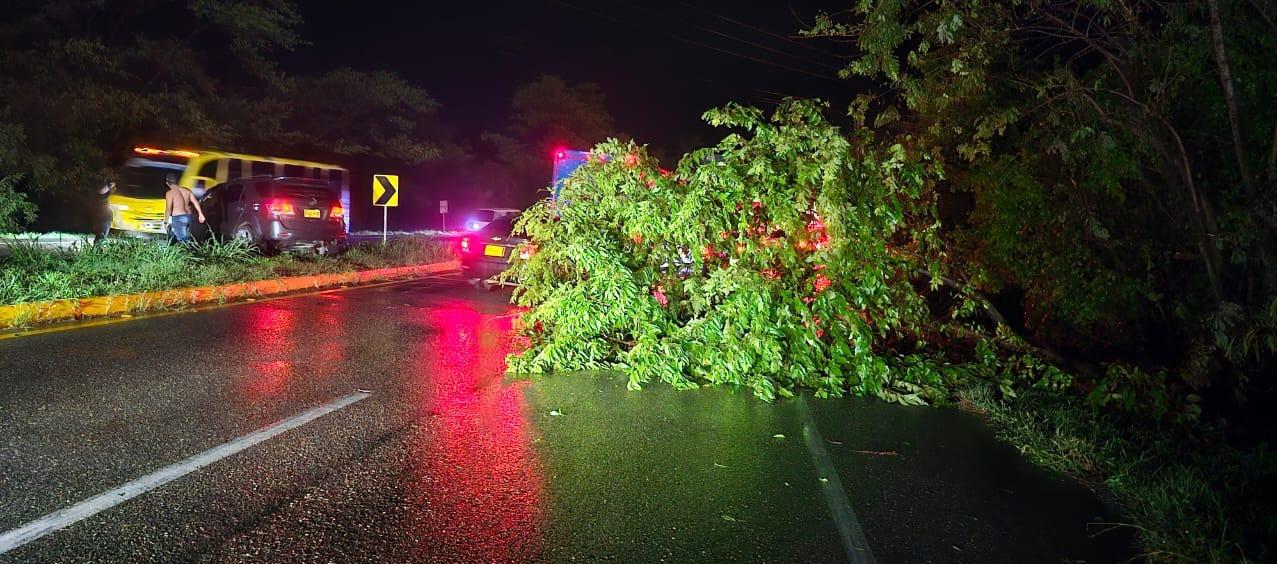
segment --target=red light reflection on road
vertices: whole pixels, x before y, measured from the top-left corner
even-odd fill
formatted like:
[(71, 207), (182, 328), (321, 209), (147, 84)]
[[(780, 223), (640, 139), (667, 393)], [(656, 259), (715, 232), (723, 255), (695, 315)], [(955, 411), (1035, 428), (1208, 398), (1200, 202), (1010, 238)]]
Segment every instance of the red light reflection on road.
[(344, 361), (346, 353), (346, 340), (341, 336), (342, 320), (346, 297), (337, 294), (323, 296), (327, 303), (336, 307), (301, 307), (288, 301), (250, 306), (244, 319), (237, 346), (244, 356), (243, 361), (247, 369), (241, 388), (243, 402), (251, 404), (278, 397), (288, 386), (299, 378), (319, 378), (332, 374)]
[(246, 402), (255, 402), (277, 395), (297, 373), (293, 361), (297, 313), (293, 309), (276, 306), (256, 306), (250, 310), (243, 335), (243, 340), (248, 358), (249, 371), (243, 387)]
[(431, 538), (450, 539), (451, 550), (459, 550), (467, 561), (484, 562), (525, 561), (536, 556), (540, 548), (542, 513), (542, 476), (530, 444), (530, 433), (523, 415), (524, 399), (523, 388), (528, 382), (504, 383), (505, 355), (511, 350), (511, 317), (482, 314), (467, 302), (451, 301), (423, 311), (433, 332), (422, 344), (421, 369), (418, 379), (425, 428), (413, 455), (423, 519)]

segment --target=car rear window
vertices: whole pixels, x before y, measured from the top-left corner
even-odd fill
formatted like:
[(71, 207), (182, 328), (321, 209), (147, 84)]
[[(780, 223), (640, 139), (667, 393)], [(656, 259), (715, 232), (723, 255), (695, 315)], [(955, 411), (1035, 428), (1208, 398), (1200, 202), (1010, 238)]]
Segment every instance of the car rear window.
[(283, 197), (304, 199), (307, 198), (315, 198), (321, 202), (335, 202), (338, 198), (335, 191), (319, 186), (271, 183), (258, 189), (265, 197)]
[(512, 231), (515, 218), (507, 216), (496, 220), (485, 226), (480, 232), (483, 236), (490, 236), (509, 237)]
[(494, 220), (495, 214), (495, 210), (479, 210), (475, 216), (475, 220), (483, 222), (490, 222)]

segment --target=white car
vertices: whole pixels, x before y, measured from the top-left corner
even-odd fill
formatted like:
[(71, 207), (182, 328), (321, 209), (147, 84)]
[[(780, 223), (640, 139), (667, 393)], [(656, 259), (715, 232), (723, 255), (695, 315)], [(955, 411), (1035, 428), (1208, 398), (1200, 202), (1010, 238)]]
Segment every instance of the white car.
[(490, 223), (498, 219), (516, 216), (520, 214), (522, 210), (511, 208), (482, 208), (477, 210), (470, 218), (465, 221), (464, 228), (468, 231), (474, 232), (482, 229)]

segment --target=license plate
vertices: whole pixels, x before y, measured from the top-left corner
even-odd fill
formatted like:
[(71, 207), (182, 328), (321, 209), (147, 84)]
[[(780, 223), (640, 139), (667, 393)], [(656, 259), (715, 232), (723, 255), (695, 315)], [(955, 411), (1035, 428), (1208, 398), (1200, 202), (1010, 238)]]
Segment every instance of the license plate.
[(304, 217), (307, 218), (317, 218), (315, 219), (321, 218), (321, 209), (313, 209), (309, 208), (304, 210)]
[(499, 257), (504, 256), (505, 248), (497, 245), (485, 245), (484, 255), (489, 256)]

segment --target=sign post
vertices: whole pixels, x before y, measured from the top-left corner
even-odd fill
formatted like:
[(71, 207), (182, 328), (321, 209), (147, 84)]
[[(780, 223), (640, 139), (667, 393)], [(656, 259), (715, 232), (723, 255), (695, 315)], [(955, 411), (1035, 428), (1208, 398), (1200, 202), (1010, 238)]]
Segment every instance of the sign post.
[(447, 226), (448, 200), (440, 200), (439, 205), (439, 212), (442, 216), (442, 231), (447, 231)]
[(373, 205), (383, 207), (383, 246), (386, 242), (388, 231), (388, 207), (397, 207), (399, 190), (399, 179), (397, 175), (379, 174), (374, 174), (372, 195)]

